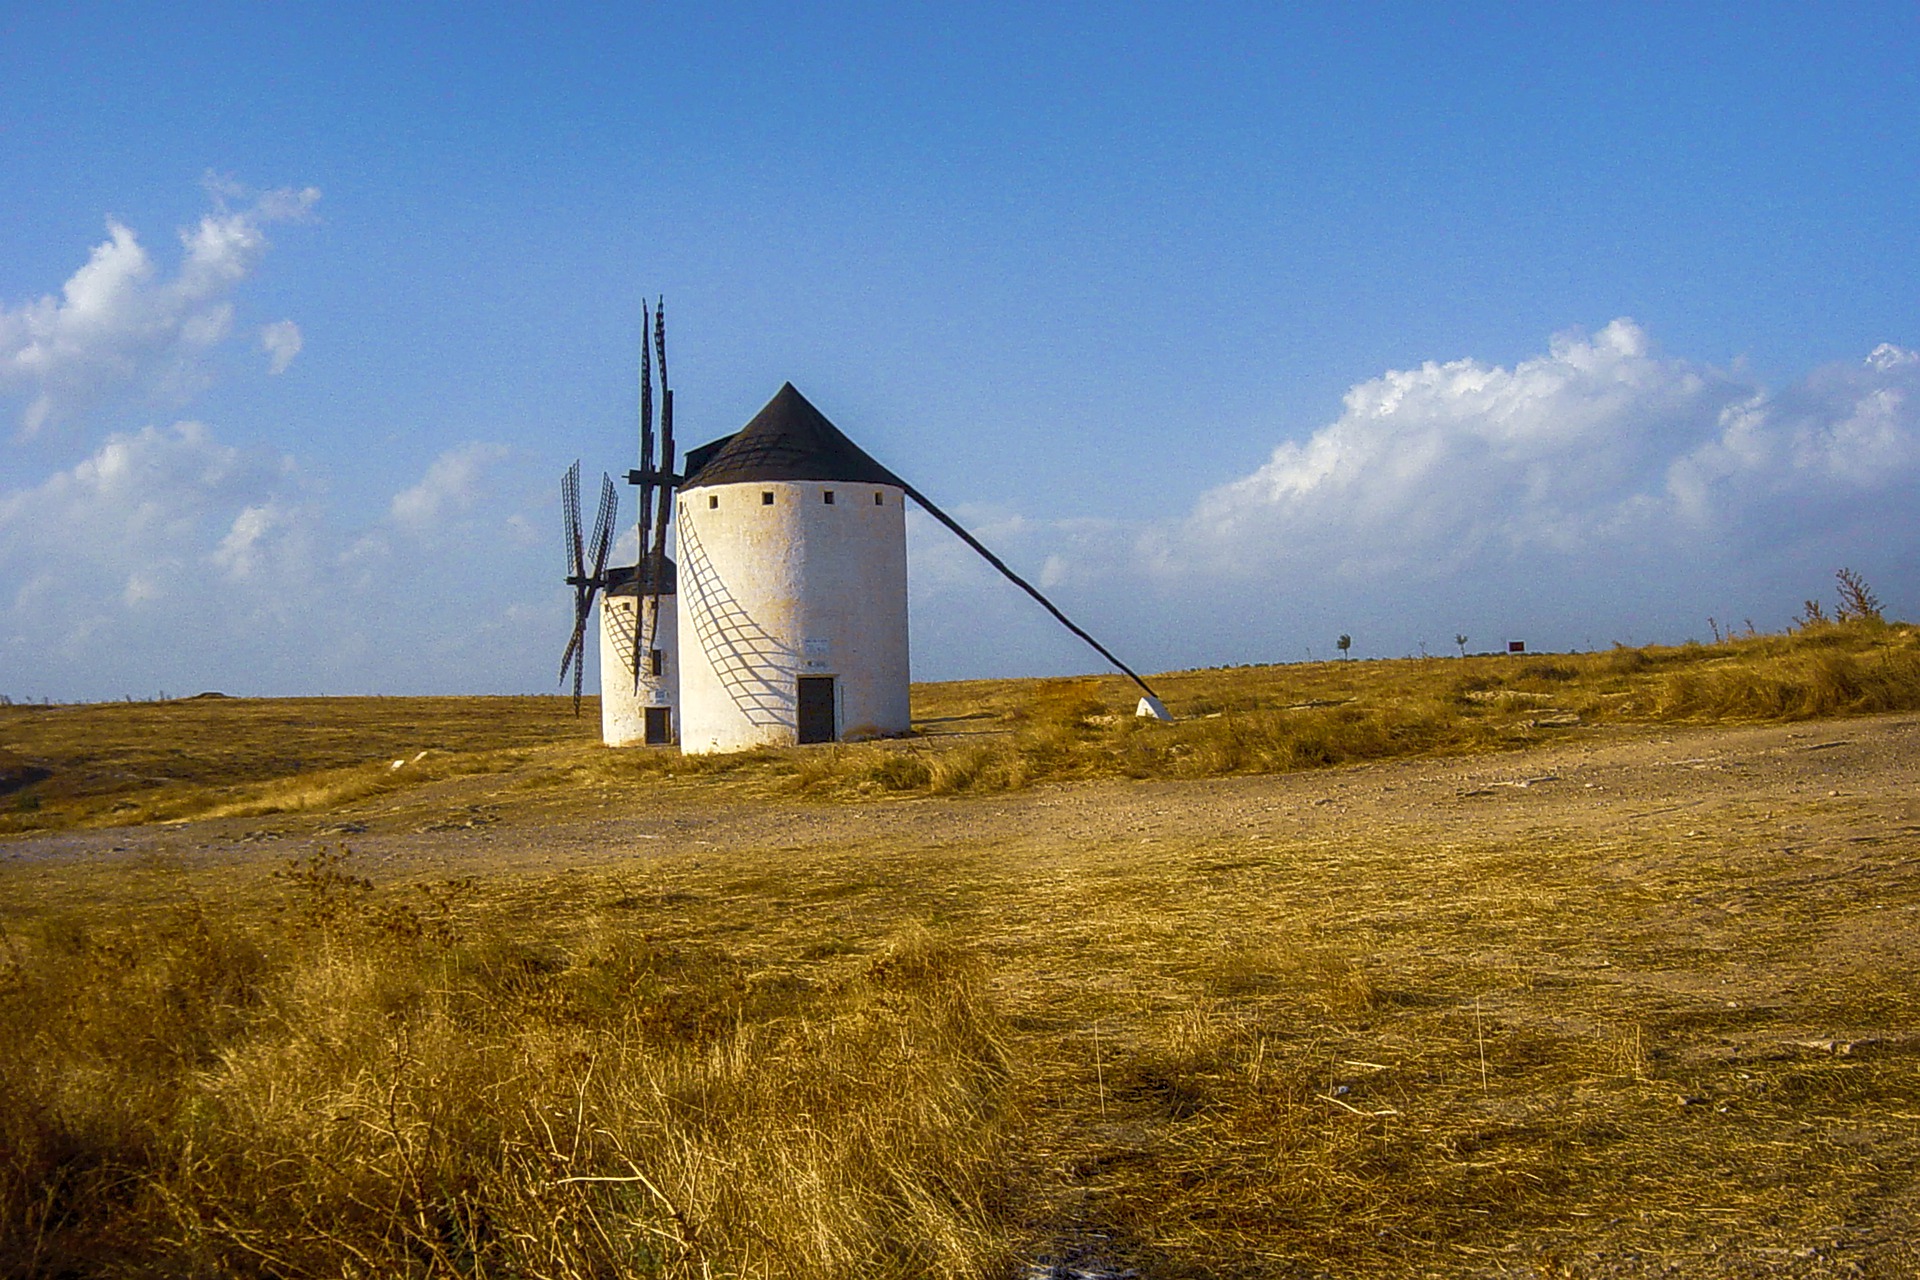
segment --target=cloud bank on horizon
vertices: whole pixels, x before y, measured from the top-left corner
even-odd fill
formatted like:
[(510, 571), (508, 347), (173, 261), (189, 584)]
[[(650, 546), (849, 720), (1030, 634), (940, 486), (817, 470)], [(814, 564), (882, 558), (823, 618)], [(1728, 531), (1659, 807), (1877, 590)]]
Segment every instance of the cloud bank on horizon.
[[(1844, 563), (1864, 571), (1896, 613), (1920, 603), (1920, 542), (1912, 512), (1920, 487), (1920, 354), (1890, 343), (1775, 390), (1743, 372), (1664, 355), (1631, 319), (1566, 333), (1509, 368), (1466, 358), (1385, 373), (1351, 388), (1337, 417), (1302, 440), (1279, 441), (1263, 466), (1207, 491), (1189, 510), (1062, 523), (1029, 513), (968, 512), (982, 536), (1140, 669), (1329, 656), (1334, 634), (1353, 633), (1358, 655), (1448, 650), (1457, 632), (1484, 648), (1515, 637), (1545, 648), (1686, 639), (1707, 624), (1779, 626)], [(14, 476), (0, 490), (0, 694), (85, 699), (221, 688), (238, 693), (548, 691), (562, 626), (552, 486), (501, 443), (464, 441), (388, 484), (383, 508), (357, 521), (340, 508), (315, 460), (257, 443), (257, 424), (184, 419), (93, 437), (90, 414), (118, 397), (181, 405), (209, 385), (208, 354), (235, 339), (236, 295), (267, 249), (266, 224), (307, 216), (319, 194), (311, 189), (264, 193), (231, 210), (231, 190), (181, 240), (181, 264), (163, 276), (132, 230), (117, 223), (58, 293), (0, 310), (0, 396), (18, 401), (22, 437), (62, 424), (80, 455), (37, 479)], [(923, 678), (1086, 670), (1097, 663), (937, 529), (911, 525), (916, 674)], [(302, 351), (299, 326), (287, 319), (248, 329), (276, 376)]]
[(1649, 543), (1673, 550), (1723, 544), (1741, 552), (1775, 543), (1783, 523), (1828, 535), (1849, 522), (1879, 526), (1875, 497), (1910, 498), (1917, 454), (1912, 397), (1920, 378), (1920, 355), (1884, 343), (1857, 365), (1831, 367), (1778, 395), (1732, 373), (1654, 356), (1647, 335), (1629, 319), (1617, 319), (1595, 334), (1556, 334), (1546, 353), (1505, 369), (1466, 359), (1385, 374), (1348, 392), (1343, 416), (1302, 443), (1283, 443), (1260, 470), (1208, 493), (1178, 529), (1154, 537), (1155, 560), (1163, 572), (1183, 572), (1204, 563), (1212, 576), (1230, 577), (1254, 561), (1310, 560), (1340, 579), (1445, 577), (1520, 558), (1559, 559)]
[[(1155, 520), (1057, 523), (990, 517), (989, 534), (1042, 568), (1042, 577), (1158, 667), (1325, 656), (1336, 633), (1355, 633), (1357, 652), (1389, 656), (1446, 649), (1463, 632), (1487, 649), (1516, 638), (1557, 649), (1704, 636), (1710, 627), (1783, 626), (1806, 597), (1827, 594), (1834, 569), (1851, 564), (1881, 583), (1890, 602), (1910, 610), (1920, 592), (1920, 539), (1912, 513), (1920, 488), (1920, 354), (1889, 343), (1776, 391), (1740, 373), (1655, 354), (1646, 332), (1624, 317), (1593, 333), (1561, 332), (1543, 353), (1504, 368), (1468, 358), (1389, 372), (1350, 389), (1339, 417), (1304, 440), (1279, 443), (1265, 466), (1205, 493), (1190, 511)], [(928, 604), (978, 587), (980, 575), (928, 535)]]

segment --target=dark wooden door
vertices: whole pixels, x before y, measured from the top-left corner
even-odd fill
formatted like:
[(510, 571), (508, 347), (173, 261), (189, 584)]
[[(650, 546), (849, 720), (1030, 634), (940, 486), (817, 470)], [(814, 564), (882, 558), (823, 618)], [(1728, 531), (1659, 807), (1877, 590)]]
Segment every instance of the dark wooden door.
[(672, 742), (671, 725), (671, 709), (666, 707), (648, 707), (643, 709), (645, 717), (644, 730), (644, 742), (649, 745), (666, 745)]
[(836, 741), (835, 706), (835, 678), (828, 676), (800, 676), (798, 680), (798, 742), (803, 744)]

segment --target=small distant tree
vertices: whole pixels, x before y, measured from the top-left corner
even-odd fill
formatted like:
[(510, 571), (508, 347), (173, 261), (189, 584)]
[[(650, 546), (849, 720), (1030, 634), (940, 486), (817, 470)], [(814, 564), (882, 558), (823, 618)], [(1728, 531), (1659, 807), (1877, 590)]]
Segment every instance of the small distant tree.
[(1882, 621), (1882, 603), (1861, 574), (1846, 567), (1836, 571), (1839, 598), (1835, 615), (1836, 620), (1843, 622), (1856, 621)]
[(1803, 610), (1798, 620), (1798, 624), (1801, 629), (1810, 629), (1825, 625), (1830, 621), (1819, 602), (1814, 599), (1806, 599), (1803, 604)]
[(1465, 649), (1469, 639), (1468, 635), (1462, 634), (1456, 634), (1454, 641), (1459, 649), (1462, 658), (1465, 658)]
[(1341, 634), (1336, 641), (1336, 646), (1342, 656), (1343, 660), (1347, 657), (1353, 640), (1349, 634)]

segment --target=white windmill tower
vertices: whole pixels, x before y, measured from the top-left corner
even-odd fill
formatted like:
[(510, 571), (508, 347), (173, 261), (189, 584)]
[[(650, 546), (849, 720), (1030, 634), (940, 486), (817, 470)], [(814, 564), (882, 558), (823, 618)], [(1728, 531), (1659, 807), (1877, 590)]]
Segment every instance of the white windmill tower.
[[(560, 666), (563, 681), (572, 665), (574, 710), (578, 715), (584, 678), (585, 634), (595, 594), (603, 591), (600, 634), (602, 740), (609, 746), (666, 745), (677, 740), (678, 678), (676, 588), (677, 568), (665, 551), (673, 485), (673, 396), (667, 385), (664, 307), (643, 310), (640, 394), (640, 468), (628, 472), (627, 481), (640, 487), (636, 564), (608, 569), (605, 564), (617, 515), (617, 493), (611, 479), (603, 475), (600, 507), (591, 537), (582, 542), (578, 462), (563, 476), (562, 493), (571, 571), (566, 581), (575, 587), (575, 628)], [(653, 357), (657, 351), (661, 395), (660, 468), (654, 466)]]
[(905, 485), (846, 437), (789, 383), (738, 433), (691, 453), (678, 497), (679, 633), (687, 639), (681, 668), (682, 750), (702, 752), (902, 734), (910, 729)]
[(601, 708), (603, 740), (607, 746), (666, 745), (676, 741), (679, 697), (676, 643), (677, 621), (674, 602), (676, 569), (673, 559), (661, 557), (662, 580), (656, 590), (649, 559), (643, 555), (636, 565), (607, 571), (601, 608), (600, 651), (602, 694)]
[[(576, 602), (575, 642), (568, 647), (578, 711), (581, 641), (595, 591), (609, 592), (602, 618), (603, 735), (608, 745), (678, 742), (684, 752), (702, 753), (904, 734), (910, 725), (905, 502), (910, 497), (1140, 687), (1139, 715), (1167, 719), (1166, 710), (1147, 683), (916, 489), (865, 453), (788, 382), (742, 430), (687, 453), (685, 474), (674, 474), (673, 393), (667, 388), (663, 314), (650, 313), (661, 386), (660, 462), (654, 466), (651, 367), (643, 341), (640, 467), (626, 478), (641, 489), (641, 554), (633, 569), (607, 572), (604, 564), (615, 504), (612, 482), (605, 477), (591, 573), (581, 551), (576, 464), (566, 488)], [(671, 515), (677, 515), (677, 568), (665, 551)]]

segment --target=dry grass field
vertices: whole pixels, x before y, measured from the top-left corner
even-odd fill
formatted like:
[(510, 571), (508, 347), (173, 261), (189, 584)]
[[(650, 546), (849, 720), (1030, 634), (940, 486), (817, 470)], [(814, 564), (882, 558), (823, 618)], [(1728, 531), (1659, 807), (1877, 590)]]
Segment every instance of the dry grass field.
[(1135, 723), (1121, 682), (993, 682), (916, 688), (917, 738), (702, 760), (600, 749), (560, 699), (210, 700), (0, 710), (0, 1252), (7, 1275), (542, 1276), (1912, 1276), (1920, 1271), (1920, 638), (1911, 627), (1854, 624), (1666, 650), (1247, 668), (1162, 677), (1175, 725)]

